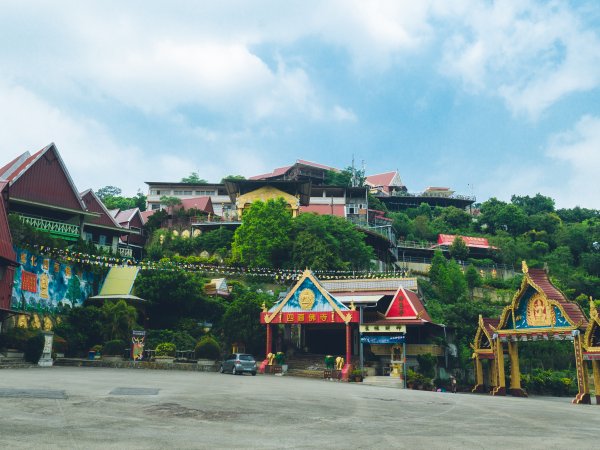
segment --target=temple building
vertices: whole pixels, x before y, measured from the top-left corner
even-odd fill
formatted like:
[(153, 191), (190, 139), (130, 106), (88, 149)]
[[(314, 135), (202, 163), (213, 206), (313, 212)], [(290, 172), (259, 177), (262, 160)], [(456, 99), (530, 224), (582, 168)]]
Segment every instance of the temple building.
[(19, 265), (16, 261), (16, 255), (12, 245), (12, 239), (8, 221), (7, 211), (8, 207), (9, 187), (8, 182), (0, 182), (0, 331), (1, 333), (2, 323), (7, 317), (13, 313), (11, 306), (11, 299), (15, 269)]

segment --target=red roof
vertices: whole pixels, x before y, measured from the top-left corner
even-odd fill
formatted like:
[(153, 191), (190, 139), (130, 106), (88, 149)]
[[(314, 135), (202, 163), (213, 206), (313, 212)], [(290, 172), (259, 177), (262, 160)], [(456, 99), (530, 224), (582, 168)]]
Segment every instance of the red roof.
[(150, 209), (142, 212), (140, 212), (140, 214), (142, 218), (143, 223), (146, 224), (149, 218), (150, 217), (158, 210), (154, 210)]
[(380, 186), (385, 187), (390, 186), (397, 172), (393, 171), (394, 172), (390, 172), (373, 175), (367, 176), (365, 180), (366, 183), (372, 186)]
[(500, 319), (488, 318), (482, 318), (483, 324), (486, 330), (490, 337), (493, 335), (494, 331), (498, 326), (500, 321)]
[(411, 319), (420, 319), (427, 322), (431, 322), (431, 319), (417, 294), (409, 290), (400, 287), (396, 293), (385, 314), (386, 319), (400, 320)]
[(185, 210), (193, 209), (197, 209), (204, 212), (214, 214), (214, 211), (212, 203), (211, 197), (205, 196), (203, 197), (198, 197), (183, 199), (181, 201), (181, 207)]
[(280, 176), (286, 173), (292, 166), (284, 166), (286, 167), (282, 167), (274, 169), (273, 172), (249, 177), (249, 180), (259, 180), (271, 178), (275, 177)]
[(312, 162), (310, 161), (298, 159), (295, 163), (300, 164), (317, 168), (319, 168), (332, 171), (339, 171), (337, 170), (339, 169), (328, 166), (317, 163)]
[(568, 301), (565, 297), (550, 281), (548, 275), (544, 269), (528, 268), (528, 276), (535, 285), (541, 289), (548, 299), (557, 300), (561, 305), (571, 321), (575, 324), (581, 324), (580, 327), (587, 327), (588, 321), (581, 308), (578, 304)]
[(0, 178), (10, 181), (11, 198), (26, 200), (69, 209), (85, 211), (85, 206), (61, 158), (56, 146), (52, 143), (31, 156), (26, 152), (0, 169)]
[[(486, 238), (479, 237), (459, 236), (465, 243), (467, 247), (488, 249), (495, 248), (491, 246)], [(452, 245), (457, 235), (439, 234), (437, 243), (441, 246), (448, 246)]]
[(330, 205), (313, 204), (309, 205), (300, 207), (300, 213), (315, 213), (321, 215), (331, 215), (341, 217), (345, 217), (345, 205)]
[(89, 211), (99, 213), (101, 216), (86, 219), (85, 223), (92, 225), (100, 225), (115, 228), (122, 228), (120, 226), (101, 201), (91, 189), (89, 189), (81, 193), (81, 197), (84, 201)]
[(135, 216), (136, 212), (140, 212), (138, 207), (126, 210), (116, 210), (118, 211), (115, 217), (115, 220), (121, 225), (129, 224), (129, 223), (133, 218)]
[(12, 239), (8, 222), (8, 211), (6, 198), (8, 197), (8, 192), (9, 186), (7, 181), (0, 181), (0, 259), (11, 264), (16, 264), (16, 256), (12, 244)]

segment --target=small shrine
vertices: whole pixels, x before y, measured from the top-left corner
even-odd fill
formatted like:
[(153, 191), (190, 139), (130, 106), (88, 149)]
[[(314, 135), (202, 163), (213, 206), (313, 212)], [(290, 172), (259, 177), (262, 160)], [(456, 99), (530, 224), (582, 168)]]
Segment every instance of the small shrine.
[(351, 370), (353, 324), (359, 324), (359, 313), (353, 305), (347, 306), (331, 295), (321, 284), (310, 270), (306, 270), (295, 285), (283, 299), (268, 310), (264, 308), (260, 316), (261, 323), (266, 326), (266, 355), (273, 354), (273, 325), (297, 325), (315, 327), (327, 327), (336, 326), (345, 328), (345, 360), (342, 365), (342, 378), (347, 379)]
[[(582, 355), (584, 364), (583, 367), (584, 381), (588, 381), (587, 361), (591, 362), (593, 376), (593, 380), (596, 400), (596, 405), (600, 405), (600, 308), (595, 305), (594, 301), (590, 297), (590, 319), (587, 327), (585, 331), (582, 343), (583, 349)], [(583, 396), (587, 395), (589, 401), (589, 386), (585, 385), (583, 391)], [(590, 404), (590, 401), (585, 402)]]
[(588, 321), (579, 305), (570, 301), (553, 285), (544, 269), (529, 269), (524, 261), (521, 267), (524, 275), (520, 288), (515, 294), (510, 305), (505, 307), (499, 319), (494, 319), (479, 317), (479, 325), (472, 346), (476, 380), (473, 392), (483, 392), (486, 384), (491, 388), (491, 395), (506, 395), (505, 364), (504, 355), (507, 351), (510, 368), (510, 382), (508, 392), (515, 396), (527, 396), (521, 386), (518, 350), (518, 343), (539, 340), (559, 340), (572, 341), (574, 345), (579, 392), (573, 403), (590, 403), (583, 353), (584, 333), (589, 326)]

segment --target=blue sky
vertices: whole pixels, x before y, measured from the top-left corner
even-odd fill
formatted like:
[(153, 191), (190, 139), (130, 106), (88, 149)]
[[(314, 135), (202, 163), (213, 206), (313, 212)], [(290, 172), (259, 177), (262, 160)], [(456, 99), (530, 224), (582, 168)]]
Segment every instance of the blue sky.
[(0, 25), (0, 154), (5, 161), (27, 150), (33, 151), (55, 141), (79, 190), (116, 184), (128, 195), (147, 188), (143, 181), (176, 181), (194, 171), (212, 182), (234, 173), (249, 176), (270, 171), (301, 158), (341, 168), (351, 165), (352, 157), (371, 174), (397, 169), (410, 192), (433, 186), (446, 186), (484, 201), (492, 195), (507, 201), (511, 195), (551, 195), (560, 207), (600, 207), (600, 1), (465, 1), (287, 1), (67, 2), (3, 1)]

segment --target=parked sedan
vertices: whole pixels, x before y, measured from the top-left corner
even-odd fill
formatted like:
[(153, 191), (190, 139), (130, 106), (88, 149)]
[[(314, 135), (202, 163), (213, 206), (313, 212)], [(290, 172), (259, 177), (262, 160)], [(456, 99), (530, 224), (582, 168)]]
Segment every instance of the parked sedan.
[(251, 373), (254, 377), (257, 372), (257, 367), (256, 362), (253, 356), (249, 354), (239, 353), (229, 354), (222, 363), (220, 369), (220, 373), (230, 372), (235, 375), (240, 374), (240, 375), (246, 372)]

